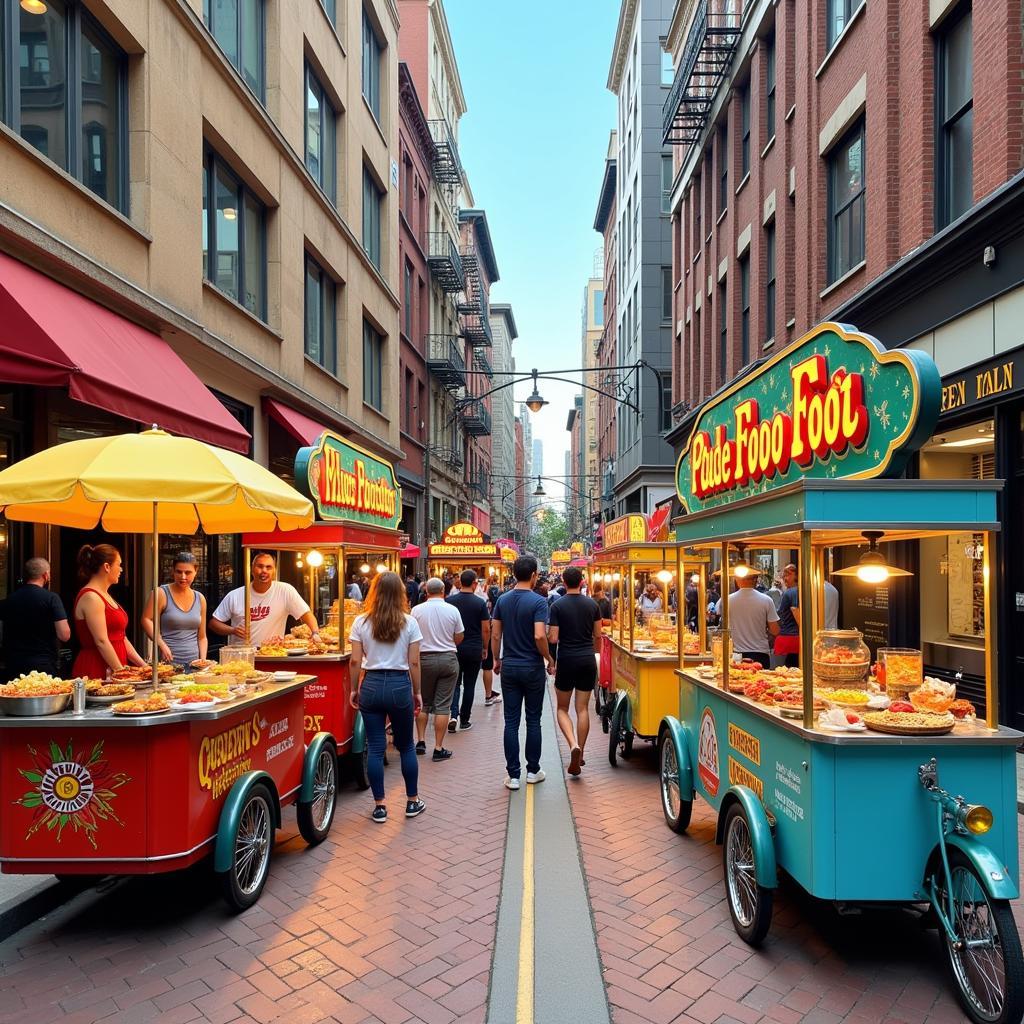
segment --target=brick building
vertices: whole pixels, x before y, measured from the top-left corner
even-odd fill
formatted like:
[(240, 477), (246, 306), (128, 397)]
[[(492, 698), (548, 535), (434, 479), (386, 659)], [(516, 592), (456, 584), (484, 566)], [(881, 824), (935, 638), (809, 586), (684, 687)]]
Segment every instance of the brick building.
[(510, 532), (510, 536), (514, 539), (521, 542), (525, 539), (526, 495), (526, 479), (528, 475), (528, 468), (526, 460), (526, 447), (524, 433), (524, 420), (517, 414), (514, 421), (514, 444), (515, 474), (517, 478), (514, 491), (514, 528)]
[[(924, 444), (910, 471), (922, 477), (1005, 478), (1004, 532), (995, 564), (1001, 593), (1024, 592), (1024, 546), (1018, 524), (1024, 501), (1020, 438), (1024, 412), (1024, 342), (1019, 327), (1024, 310), (1024, 175), (1021, 171), (1024, 98), (1020, 0), (879, 2), (824, 0), (810, 5), (681, 0), (674, 12), (665, 46), (678, 70), (664, 110), (664, 139), (675, 144), (671, 203), (673, 234), (673, 443), (678, 450), (701, 403), (753, 362), (773, 355), (822, 320), (840, 320), (873, 334), (888, 348), (914, 347), (932, 354), (943, 378), (943, 412), (936, 435)], [(971, 594), (954, 595), (955, 579), (979, 571), (976, 546), (924, 541), (900, 553), (915, 573), (890, 614), (901, 638), (924, 651), (927, 672), (949, 679), (962, 672), (962, 688), (971, 695), (982, 686), (984, 617)], [(1024, 724), (1024, 689), (1017, 684), (1024, 661), (1024, 640), (1005, 602), (1000, 626), (1004, 716), (1011, 725)]]

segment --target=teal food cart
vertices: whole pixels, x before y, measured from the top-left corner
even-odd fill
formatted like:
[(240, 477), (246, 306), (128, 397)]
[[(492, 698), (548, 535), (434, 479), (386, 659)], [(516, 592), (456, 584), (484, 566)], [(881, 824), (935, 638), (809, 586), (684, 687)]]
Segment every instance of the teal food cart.
[[(679, 717), (666, 717), (659, 730), (660, 790), (665, 822), (678, 833), (686, 830), (697, 795), (717, 812), (729, 909), (736, 931), (754, 945), (767, 936), (779, 871), (785, 872), (813, 896), (842, 906), (887, 903), (917, 907), (937, 926), (958, 998), (969, 1017), (976, 1022), (1018, 1022), (1024, 1013), (1024, 959), (1008, 901), (1018, 897), (1016, 750), (1024, 735), (998, 725), (995, 599), (990, 569), (995, 562), (1000, 482), (887, 479), (932, 432), (938, 411), (938, 373), (920, 353), (886, 352), (877, 341), (842, 325), (825, 324), (737, 383), (702, 410), (677, 467), (677, 489), (685, 513), (675, 521), (677, 543), (720, 552), (727, 567), (732, 546), (743, 545), (798, 551), (800, 609), (802, 707), (789, 719), (781, 711), (729, 690), (729, 661), (725, 658), (721, 677), (683, 667), (679, 672)], [(831, 731), (816, 719), (813, 669), (815, 635), (824, 621), (824, 589), (831, 557), (847, 566), (841, 573), (880, 586), (896, 569), (870, 539), (907, 542), (966, 531), (983, 535), (986, 697), (984, 714), (933, 731)], [(765, 441), (774, 457), (763, 461), (749, 446), (752, 435)], [(756, 400), (767, 391), (776, 410), (762, 420)], [(729, 601), (723, 601), (723, 634), (730, 636)], [(777, 400), (787, 381), (792, 386), (787, 409)], [(829, 415), (837, 432), (825, 432)]]

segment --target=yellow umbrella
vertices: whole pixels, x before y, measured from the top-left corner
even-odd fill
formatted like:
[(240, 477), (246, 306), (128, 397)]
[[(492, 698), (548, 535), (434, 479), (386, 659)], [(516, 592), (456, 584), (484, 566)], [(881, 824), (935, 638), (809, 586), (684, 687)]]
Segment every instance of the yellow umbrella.
[[(0, 472), (0, 509), (8, 519), (87, 529), (101, 525), (109, 532), (153, 532), (154, 610), (158, 585), (158, 536), (160, 532), (191, 534), (201, 525), (207, 533), (285, 530), (303, 528), (313, 523), (313, 504), (283, 480), (246, 457), (191, 439), (171, 435), (154, 427), (144, 432), (68, 442), (33, 455)], [(158, 657), (159, 620), (154, 616), (155, 633), (153, 649), (154, 682)]]

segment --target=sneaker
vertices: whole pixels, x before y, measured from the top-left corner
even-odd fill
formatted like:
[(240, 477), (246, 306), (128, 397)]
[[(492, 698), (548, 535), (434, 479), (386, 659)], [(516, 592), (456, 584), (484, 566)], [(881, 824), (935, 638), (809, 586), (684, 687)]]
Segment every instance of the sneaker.
[(432, 759), (434, 762), (443, 761), (449, 759), (453, 756), (452, 751), (445, 748), (434, 749)]
[(472, 722), (459, 723), (459, 731), (466, 731), (472, 728)]
[(449, 733), (455, 733), (457, 729), (457, 721), (453, 719), (448, 722), (447, 729)]
[(580, 775), (582, 758), (582, 752), (579, 746), (575, 746), (571, 749), (570, 756), (570, 762), (567, 773), (571, 776), (576, 777)]
[(544, 781), (546, 775), (543, 769), (539, 769), (535, 772), (528, 772), (526, 779), (527, 783), (532, 784), (538, 783)]
[(412, 818), (422, 813), (426, 807), (425, 803), (421, 800), (412, 801), (408, 801), (406, 807), (405, 816), (408, 818)]
[(516, 791), (520, 789), (520, 779), (507, 776), (504, 783), (505, 787), (510, 790)]
[(377, 805), (374, 809), (371, 816), (372, 820), (376, 823), (383, 823), (387, 821), (388, 813), (386, 807)]
[(426, 751), (425, 741), (418, 741), (416, 744), (415, 751), (417, 755), (425, 755)]
[(484, 702), (486, 707), (490, 707), (502, 701), (501, 693), (493, 692), (490, 696), (486, 697)]

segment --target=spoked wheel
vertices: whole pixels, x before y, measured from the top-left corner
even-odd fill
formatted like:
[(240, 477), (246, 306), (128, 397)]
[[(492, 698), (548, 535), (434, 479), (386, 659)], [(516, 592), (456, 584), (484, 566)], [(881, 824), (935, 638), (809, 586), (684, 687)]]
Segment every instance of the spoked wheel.
[(596, 696), (596, 709), (601, 721), (603, 733), (608, 734), (610, 729), (610, 718), (613, 706), (606, 688), (600, 685), (595, 688)]
[(331, 743), (325, 743), (318, 753), (313, 776), (313, 800), (309, 803), (299, 803), (296, 809), (299, 831), (307, 843), (312, 846), (322, 842), (330, 832), (336, 807), (337, 775), (337, 757), (335, 749)]
[(693, 801), (683, 797), (680, 785), (678, 756), (671, 732), (666, 729), (661, 738), (659, 757), (662, 806), (664, 816), (669, 828), (676, 833), (684, 833), (691, 820)]
[(634, 734), (626, 725), (626, 718), (628, 707), (628, 697), (621, 696), (616, 700), (611, 716), (609, 735), (609, 762), (613, 768), (617, 766), (619, 757), (628, 760), (632, 753)]
[(225, 900), (237, 911), (248, 910), (259, 898), (267, 879), (275, 829), (273, 797), (264, 785), (255, 785), (249, 792), (240, 814), (233, 845), (233, 861), (230, 867), (221, 877)]
[[(1008, 901), (988, 897), (973, 865), (963, 853), (955, 848), (948, 848), (953, 902), (953, 927), (958, 940), (954, 943), (939, 924), (947, 962), (962, 1008), (976, 1024), (1016, 1024), (1024, 1013), (1024, 961), (1019, 937)], [(948, 908), (949, 896), (940, 865), (933, 882), (941, 905)]]
[(736, 803), (728, 809), (724, 828), (723, 861), (729, 908), (735, 930), (746, 943), (756, 946), (762, 942), (770, 927), (774, 892), (757, 884), (752, 836), (745, 812), (740, 804)]
[(350, 755), (351, 773), (356, 785), (359, 790), (365, 790), (369, 787), (370, 783), (368, 771), (368, 744), (364, 744), (364, 748), (362, 752)]

